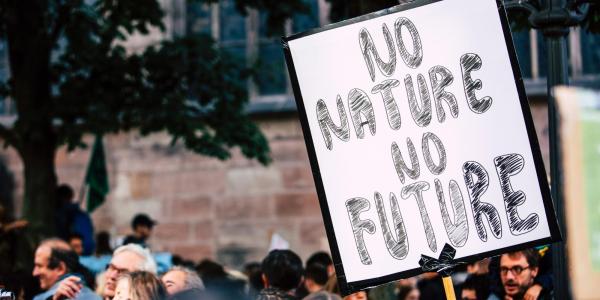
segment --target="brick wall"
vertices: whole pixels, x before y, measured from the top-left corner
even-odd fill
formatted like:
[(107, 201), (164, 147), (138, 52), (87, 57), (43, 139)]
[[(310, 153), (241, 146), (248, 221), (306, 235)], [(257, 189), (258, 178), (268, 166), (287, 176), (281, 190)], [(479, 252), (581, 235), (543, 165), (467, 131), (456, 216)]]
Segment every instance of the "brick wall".
[[(245, 158), (236, 150), (230, 160), (222, 161), (197, 155), (179, 146), (169, 147), (170, 138), (165, 134), (157, 134), (142, 138), (135, 133), (107, 136), (104, 140), (111, 191), (107, 200), (92, 216), (97, 230), (108, 230), (114, 238), (130, 233), (130, 219), (137, 212), (146, 212), (159, 222), (149, 243), (155, 251), (169, 251), (196, 260), (207, 257), (238, 266), (241, 261), (261, 260), (266, 253), (272, 233), (278, 233), (291, 243), (291, 247), (305, 259), (315, 250), (328, 250), (327, 242), (303, 138), (296, 115), (280, 118), (258, 121), (270, 144), (273, 162), (266, 167)], [(89, 150), (78, 150), (68, 153), (62, 149), (57, 153), (57, 173), (60, 182), (71, 184), (79, 194), (89, 157)], [(16, 177), (19, 188), (15, 193), (19, 199), (22, 194), (21, 165), (15, 153), (9, 150), (4, 155)], [(92, 144), (92, 138), (87, 138), (88, 144)]]

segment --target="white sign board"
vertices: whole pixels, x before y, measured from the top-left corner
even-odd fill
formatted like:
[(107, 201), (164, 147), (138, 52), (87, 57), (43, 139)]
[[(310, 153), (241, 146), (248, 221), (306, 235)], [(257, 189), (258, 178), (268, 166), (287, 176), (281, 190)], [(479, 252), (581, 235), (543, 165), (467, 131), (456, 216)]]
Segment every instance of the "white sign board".
[(466, 261), (560, 240), (540, 153), (504, 11), (495, 0), (445, 0), (441, 1), (418, 1), (284, 39), (284, 48), (330, 243), (342, 289), (346, 293), (422, 272), (418, 262), (422, 254), (437, 257), (446, 242), (456, 249), (456, 259)]

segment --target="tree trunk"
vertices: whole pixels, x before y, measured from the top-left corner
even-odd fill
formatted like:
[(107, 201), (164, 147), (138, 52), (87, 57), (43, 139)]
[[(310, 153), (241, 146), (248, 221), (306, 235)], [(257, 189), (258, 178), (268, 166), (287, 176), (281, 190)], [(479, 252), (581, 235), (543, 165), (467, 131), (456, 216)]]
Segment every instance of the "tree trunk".
[(23, 161), (25, 180), (23, 216), (30, 223), (25, 231), (25, 238), (19, 240), (17, 259), (15, 267), (16, 271), (31, 273), (33, 262), (33, 252), (41, 240), (54, 234), (55, 190), (57, 181), (55, 173), (54, 161), (57, 144), (57, 139), (52, 124), (53, 103), (50, 90), (50, 55), (53, 42), (50, 36), (51, 30), (47, 12), (47, 1), (8, 1), (6, 8), (7, 14), (6, 27), (11, 75), (13, 82), (13, 95), (17, 110), (17, 119), (12, 129), (18, 138), (14, 145)]
[(55, 155), (55, 144), (52, 134), (44, 135), (40, 129), (41, 138), (22, 145), (21, 156), (24, 166), (24, 177), (25, 185), (24, 196), (23, 217), (30, 222), (24, 236), (19, 249), (18, 269), (30, 270), (32, 265), (33, 252), (41, 240), (53, 236), (55, 232), (55, 191), (57, 184), (54, 161)]

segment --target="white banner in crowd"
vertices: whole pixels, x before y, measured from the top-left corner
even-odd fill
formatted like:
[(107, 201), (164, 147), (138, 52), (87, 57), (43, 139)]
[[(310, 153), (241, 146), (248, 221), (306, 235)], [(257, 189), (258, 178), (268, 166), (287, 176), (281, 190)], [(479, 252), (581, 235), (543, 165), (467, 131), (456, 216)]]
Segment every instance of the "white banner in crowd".
[(539, 148), (503, 7), (496, 0), (446, 0), (442, 1), (418, 1), (283, 39), (284, 48), (331, 248), (342, 289), (345, 293), (420, 273), (419, 260), (422, 254), (437, 257), (446, 242), (455, 248), (457, 260), (466, 261), (560, 240)]

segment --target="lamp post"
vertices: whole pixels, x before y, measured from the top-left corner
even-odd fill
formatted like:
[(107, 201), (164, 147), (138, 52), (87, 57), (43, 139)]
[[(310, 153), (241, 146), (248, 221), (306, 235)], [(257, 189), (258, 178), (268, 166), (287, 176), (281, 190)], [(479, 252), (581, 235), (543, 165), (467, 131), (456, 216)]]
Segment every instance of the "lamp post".
[[(553, 92), (555, 86), (569, 84), (568, 72), (567, 39), (569, 32), (569, 27), (576, 26), (582, 22), (586, 15), (590, 5), (586, 1), (570, 0), (504, 0), (506, 9), (521, 9), (529, 13), (529, 25), (542, 31), (547, 45), (548, 70), (547, 79), (548, 111), (550, 150), (551, 184), (551, 191), (560, 229), (566, 241), (563, 193), (559, 125), (560, 120)], [(568, 272), (565, 248), (565, 243), (557, 243), (552, 246), (553, 280), (555, 299), (571, 299), (568, 283)]]

